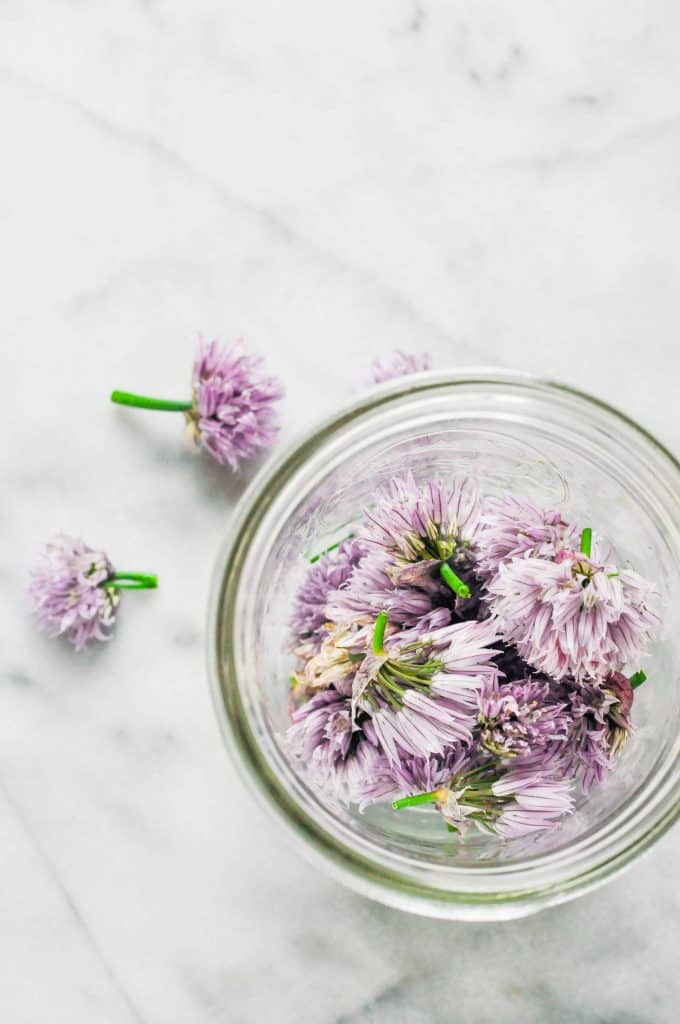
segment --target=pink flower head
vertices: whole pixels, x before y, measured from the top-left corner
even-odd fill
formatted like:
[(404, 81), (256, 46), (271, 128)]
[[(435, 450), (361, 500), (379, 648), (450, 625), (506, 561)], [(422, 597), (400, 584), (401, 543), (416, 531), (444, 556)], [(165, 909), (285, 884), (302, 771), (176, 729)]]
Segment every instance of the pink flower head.
[(504, 839), (511, 839), (552, 828), (574, 809), (572, 792), (573, 786), (572, 780), (539, 766), (525, 762), (511, 765), (491, 787), (494, 798), (500, 798), (501, 804), (493, 825), (494, 832)]
[(370, 716), (378, 743), (388, 760), (397, 764), (403, 757), (426, 757), (443, 754), (447, 747), (457, 743), (470, 744), (476, 722), (479, 692), (496, 684), (498, 672), (493, 660), (497, 651), (491, 646), (498, 637), (493, 621), (458, 623), (429, 631), (419, 643), (407, 642), (398, 633), (387, 639), (384, 655), (368, 654), (357, 670), (353, 684), (352, 707)]
[(308, 567), (304, 578), (295, 596), (291, 618), (291, 624), (296, 646), (303, 645), (307, 653), (317, 653), (328, 634), (328, 625), (329, 621), (326, 610), (329, 594), (343, 585), (349, 578), (364, 553), (361, 543), (352, 538), (343, 542), (336, 550), (325, 553), (312, 565)]
[(429, 369), (431, 362), (429, 354), (423, 353), (419, 355), (404, 353), (396, 350), (391, 362), (381, 362), (377, 359), (373, 362), (372, 371), (373, 383), (379, 383)]
[(485, 503), (481, 529), (477, 538), (478, 572), (485, 579), (493, 577), (498, 571), (499, 565), (517, 557), (536, 557), (553, 558), (565, 548), (579, 548), (579, 535), (576, 529), (564, 521), (560, 511), (540, 508), (527, 501), (520, 501), (507, 493), (501, 498), (489, 498)]
[(564, 774), (578, 779), (586, 795), (596, 783), (602, 782), (613, 767), (616, 759), (632, 730), (630, 715), (634, 693), (629, 680), (624, 674), (614, 672), (600, 684), (588, 681), (564, 689), (571, 723), (566, 742), (559, 752), (564, 768)]
[[(469, 561), (469, 549), (476, 539), (480, 526), (482, 503), (477, 485), (471, 478), (463, 477), (446, 484), (440, 478), (419, 486), (410, 471), (406, 476), (393, 478), (387, 486), (378, 491), (376, 505), (364, 510), (365, 524), (358, 534), (368, 549), (388, 557), (401, 566), (423, 561), (439, 562), (460, 556)], [(415, 580), (409, 576), (407, 581), (411, 584)]]
[(458, 618), (470, 618), (478, 614), (481, 585), (475, 576), (473, 546), (479, 526), (482, 502), (476, 485), (470, 478), (461, 478), (448, 485), (438, 479), (419, 486), (410, 472), (404, 477), (393, 478), (388, 485), (378, 492), (375, 505), (364, 511), (364, 521), (356, 535), (367, 552), (348, 580), (329, 596), (327, 612), (330, 619), (344, 622), (359, 616), (374, 616), (386, 608), (392, 621), (409, 627), (434, 608), (441, 606), (451, 609), (452, 593), (438, 573), (444, 561), (454, 568), (458, 577), (469, 589), (470, 597), (454, 597), (453, 606)]
[(107, 640), (115, 621), (120, 592), (115, 588), (103, 586), (115, 573), (105, 552), (88, 547), (84, 541), (61, 534), (46, 546), (41, 564), (33, 570), (29, 590), (34, 612), (41, 628), (52, 637), (63, 635), (80, 651), (94, 641)]
[(549, 684), (537, 678), (505, 684), (495, 689), (483, 692), (479, 699), (480, 742), (482, 747), (499, 758), (515, 758), (542, 751), (551, 744), (565, 739), (570, 722), (563, 705), (549, 699)]
[(598, 678), (621, 669), (629, 662), (638, 662), (660, 622), (658, 591), (634, 571), (621, 569), (600, 559), (595, 543), (590, 558), (577, 551), (562, 551), (555, 560), (538, 557), (519, 557), (499, 565), (498, 574), (488, 584), (488, 594), (492, 609), (506, 638), (516, 644), (520, 655), (535, 668), (558, 680), (570, 675), (578, 680), (589, 677)]
[(242, 354), (242, 343), (238, 342), (226, 350), (221, 349), (216, 339), (207, 345), (201, 338), (193, 371), (193, 408), (186, 414), (191, 438), (198, 445), (203, 447), (221, 464), (227, 463), (236, 472), (241, 460), (251, 459), (262, 449), (272, 444), (276, 438), (278, 427), (274, 405), (284, 394), (278, 379), (265, 375), (262, 359)]
[(363, 729), (352, 721), (350, 700), (332, 688), (315, 695), (293, 714), (293, 723), (286, 732), (284, 740), (286, 747), (301, 764), (309, 781), (333, 801), (345, 804), (361, 802), (364, 796), (367, 779), (374, 776), (380, 761), (380, 753), (369, 721)]

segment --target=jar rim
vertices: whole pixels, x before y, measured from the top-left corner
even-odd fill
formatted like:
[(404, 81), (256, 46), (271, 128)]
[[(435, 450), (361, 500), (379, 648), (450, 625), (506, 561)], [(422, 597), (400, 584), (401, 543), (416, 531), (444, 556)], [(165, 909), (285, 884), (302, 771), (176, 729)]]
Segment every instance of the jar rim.
[[(351, 420), (378, 410), (405, 397), (444, 388), (473, 385), (515, 387), (567, 396), (586, 409), (598, 410), (625, 427), (653, 449), (673, 475), (680, 494), (680, 462), (653, 435), (615, 407), (576, 388), (521, 372), (497, 368), (473, 368), (459, 371), (428, 371), (386, 382), (308, 430), (262, 467), (239, 501), (215, 564), (208, 615), (208, 667), (214, 705), (223, 739), (245, 783), (269, 812), (274, 814), (297, 839), (302, 851), (352, 888), (394, 906), (435, 916), (495, 919), (520, 915), (586, 892), (623, 869), (667, 831), (680, 815), (679, 751), (675, 750), (654, 803), (641, 812), (639, 806), (616, 818), (614, 828), (568, 847), (502, 865), (438, 865), (429, 878), (423, 878), (423, 865), (397, 853), (385, 858), (385, 851), (364, 842), (347, 830), (344, 836), (323, 826), (323, 814), (312, 815), (276, 778), (250, 726), (238, 684), (238, 669), (231, 659), (232, 645), (228, 642), (229, 630), (233, 629), (240, 568), (262, 512), (290, 476)], [(482, 890), (469, 887), (477, 879), (501, 879), (505, 884)], [(619, 827), (629, 818), (627, 841), (622, 843)], [(564, 870), (551, 878), (550, 868), (558, 864)]]

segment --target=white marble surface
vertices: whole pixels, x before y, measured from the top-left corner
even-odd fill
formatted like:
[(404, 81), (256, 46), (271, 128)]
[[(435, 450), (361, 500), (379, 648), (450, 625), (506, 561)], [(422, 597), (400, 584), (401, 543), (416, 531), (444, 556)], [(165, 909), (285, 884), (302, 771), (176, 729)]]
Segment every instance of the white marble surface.
[[(204, 672), (204, 617), (212, 561), (242, 484), (184, 449), (177, 419), (111, 408), (106, 397), (112, 386), (178, 395), (188, 373), (195, 331), (245, 336), (287, 381), (286, 437), (353, 395), (371, 355), (399, 347), (430, 350), (436, 364), (503, 363), (565, 379), (625, 407), (678, 452), (680, 421), (677, 413), (680, 202), (680, 8), (671, 2), (360, 2), (119, 0), (116, 4), (6, 0), (0, 7), (0, 241), (3, 413), (0, 591), (0, 1016), (10, 1024), (296, 1022), (303, 1024), (435, 1024), (448, 1021), (652, 1024), (677, 1021), (680, 831), (669, 835), (629, 873), (588, 899), (512, 924), (467, 926), (414, 919), (366, 902), (309, 870), (241, 789), (218, 737)], [(105, 545), (120, 564), (160, 572), (161, 590), (126, 598), (114, 643), (85, 657), (35, 634), (24, 600), (25, 573), (46, 535), (60, 526)]]

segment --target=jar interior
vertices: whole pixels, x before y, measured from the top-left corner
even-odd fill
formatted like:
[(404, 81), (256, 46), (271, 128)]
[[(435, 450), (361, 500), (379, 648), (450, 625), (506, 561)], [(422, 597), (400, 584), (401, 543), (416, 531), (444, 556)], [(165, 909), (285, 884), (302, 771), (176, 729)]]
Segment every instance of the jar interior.
[[(381, 848), (414, 863), (456, 868), (512, 865), (535, 858), (553, 858), (569, 845), (592, 842), (645, 803), (654, 784), (677, 754), (679, 697), (676, 683), (680, 654), (680, 605), (676, 595), (680, 566), (680, 542), (676, 470), (661, 449), (631, 424), (608, 409), (567, 391), (494, 381), (475, 381), (410, 387), (352, 412), (302, 445), (260, 498), (262, 507), (248, 537), (236, 593), (237, 626), (232, 635), (243, 709), (270, 774), (326, 830), (336, 831), (361, 849)], [(289, 677), (295, 666), (288, 623), (294, 594), (313, 555), (347, 535), (363, 508), (374, 503), (378, 487), (410, 469), (418, 482), (436, 476), (472, 475), (486, 495), (510, 493), (542, 506), (559, 508), (576, 524), (589, 525), (612, 542), (619, 565), (630, 566), (657, 584), (662, 596), (665, 621), (645, 664), (625, 666), (630, 673), (643, 666), (649, 679), (636, 693), (633, 711), (634, 732), (619, 759), (617, 770), (587, 798), (579, 797), (576, 812), (554, 831), (505, 842), (471, 830), (463, 840), (447, 831), (440, 816), (427, 807), (395, 812), (390, 805), (376, 805), (364, 811), (332, 806), (306, 780), (300, 766), (291, 762), (281, 738), (289, 723)]]

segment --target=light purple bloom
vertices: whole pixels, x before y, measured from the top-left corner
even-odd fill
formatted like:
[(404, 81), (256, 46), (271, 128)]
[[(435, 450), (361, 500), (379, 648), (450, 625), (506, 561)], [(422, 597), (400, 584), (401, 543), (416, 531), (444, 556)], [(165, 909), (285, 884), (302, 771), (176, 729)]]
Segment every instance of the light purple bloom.
[(573, 812), (574, 806), (572, 794), (573, 785), (572, 780), (525, 762), (511, 765), (491, 787), (495, 798), (501, 798), (502, 804), (493, 823), (493, 829), (502, 839), (510, 839), (553, 828), (567, 815)]
[(366, 780), (375, 774), (380, 760), (380, 753), (369, 721), (358, 727), (352, 722), (351, 701), (332, 688), (314, 696), (293, 713), (293, 723), (286, 732), (284, 741), (289, 750), (301, 763), (310, 782), (332, 800), (345, 804), (362, 802), (366, 788)]
[[(480, 603), (481, 586), (474, 573), (473, 545), (479, 526), (482, 502), (476, 485), (470, 478), (462, 478), (447, 485), (437, 480), (418, 486), (410, 472), (406, 477), (393, 479), (388, 486), (378, 492), (376, 505), (364, 511), (364, 521), (356, 534), (368, 552), (348, 580), (329, 596), (327, 615), (335, 621), (346, 622), (360, 616), (374, 617), (382, 610), (388, 610), (390, 621), (409, 627), (434, 608), (441, 606), (452, 609), (458, 618), (470, 618), (482, 614)], [(454, 595), (438, 575), (442, 561), (447, 561), (471, 591), (469, 599)]]
[(291, 624), (297, 646), (303, 644), (313, 653), (317, 653), (328, 632), (328, 617), (326, 613), (326, 606), (330, 592), (342, 586), (349, 578), (364, 553), (361, 543), (353, 539), (349, 539), (341, 544), (337, 550), (323, 554), (318, 561), (307, 569), (304, 579), (295, 596)]
[[(540, 761), (525, 759), (508, 765), (489, 760), (478, 762), (464, 760), (457, 754), (444, 759), (433, 760), (421, 774), (423, 783), (437, 782), (434, 787), (420, 791), (430, 795), (435, 806), (449, 826), (462, 835), (475, 825), (482, 831), (498, 835), (501, 839), (512, 839), (552, 828), (566, 815), (573, 811), (572, 781)], [(408, 771), (401, 774), (407, 786), (410, 780)], [(401, 778), (396, 768), (392, 775)], [(453, 769), (447, 778), (447, 768)]]
[[(419, 486), (410, 471), (406, 476), (393, 478), (387, 486), (379, 490), (375, 505), (364, 510), (364, 524), (358, 531), (358, 536), (363, 539), (369, 551), (374, 550), (388, 557), (400, 566), (422, 561), (439, 562), (460, 556), (469, 561), (469, 548), (475, 542), (480, 525), (482, 504), (477, 484), (470, 478), (464, 477), (454, 480), (449, 486), (436, 479)], [(411, 583), (416, 581), (414, 577), (396, 573)]]
[(527, 501), (520, 501), (508, 493), (500, 498), (490, 498), (486, 500), (482, 517), (482, 526), (477, 538), (478, 571), (483, 578), (490, 578), (496, 574), (501, 563), (517, 557), (534, 557), (553, 558), (565, 548), (578, 549), (580, 536), (576, 529), (565, 522), (558, 510), (542, 509)]
[(381, 554), (372, 552), (363, 557), (350, 576), (340, 587), (329, 593), (326, 614), (331, 622), (347, 623), (360, 619), (367, 621), (372, 620), (384, 609), (388, 612), (390, 621), (399, 625), (412, 626), (439, 604), (451, 604), (451, 593), (440, 580), (435, 578), (430, 582), (422, 579), (422, 586), (402, 585), (395, 584), (388, 573), (390, 562)]
[(491, 646), (497, 638), (494, 622), (463, 622), (430, 631), (417, 645), (397, 634), (387, 639), (385, 655), (368, 654), (354, 676), (352, 700), (353, 707), (370, 716), (379, 745), (389, 760), (396, 763), (404, 756), (425, 757), (442, 753), (455, 743), (471, 744), (477, 715), (479, 693), (485, 688), (491, 688), (497, 683), (498, 671), (492, 660), (496, 652)]
[(570, 722), (564, 706), (549, 699), (550, 688), (548, 683), (539, 679), (528, 679), (502, 685), (495, 689), (485, 691), (480, 695), (478, 720), (480, 725), (479, 740), (481, 746), (499, 758), (515, 758), (537, 753), (554, 743), (565, 739)]
[(89, 547), (82, 540), (61, 534), (46, 546), (41, 564), (33, 571), (29, 590), (34, 612), (41, 628), (51, 636), (65, 635), (78, 651), (94, 641), (107, 640), (114, 623), (120, 594), (116, 588), (101, 585), (115, 574), (113, 568), (104, 552)]
[(382, 362), (377, 359), (373, 361), (372, 372), (373, 383), (381, 383), (385, 381), (429, 369), (431, 362), (429, 354), (423, 353), (418, 355), (396, 351), (390, 362)]
[(448, 786), (452, 778), (459, 775), (470, 765), (471, 751), (463, 745), (455, 745), (448, 748), (440, 755), (410, 757), (405, 754), (395, 761), (383, 756), (376, 764), (371, 778), (367, 779), (361, 806), (364, 807), (372, 803), (429, 792)]
[(279, 380), (265, 374), (261, 358), (243, 355), (240, 341), (224, 351), (215, 340), (208, 344), (201, 339), (193, 371), (193, 409), (186, 414), (191, 438), (198, 445), (203, 447), (221, 464), (228, 463), (234, 472), (238, 469), (240, 461), (251, 459), (263, 448), (273, 443), (279, 430), (274, 405), (284, 394)]
[(613, 768), (615, 759), (623, 747), (632, 729), (630, 714), (634, 692), (627, 677), (620, 673), (614, 673), (601, 683), (584, 682), (565, 691), (572, 724), (565, 743), (559, 751), (565, 774), (578, 779), (584, 792), (588, 793), (596, 783), (600, 783)]
[(320, 645), (316, 651), (312, 644), (303, 642), (295, 651), (303, 661), (303, 667), (294, 674), (295, 688), (299, 695), (313, 693), (332, 687), (338, 689), (342, 694), (351, 693), (353, 682), (357, 667), (354, 657), (357, 653), (362, 654), (370, 643), (370, 636), (365, 626), (358, 622), (344, 624), (330, 624)]
[(594, 543), (591, 557), (572, 551), (562, 551), (555, 560), (533, 557), (516, 558), (499, 565), (497, 576), (488, 582), (488, 598), (506, 639), (516, 643), (520, 655), (535, 668), (558, 680), (570, 675), (577, 679), (602, 677), (610, 672), (620, 670), (629, 662), (638, 662), (660, 622), (658, 594), (654, 586), (632, 570), (619, 570), (612, 563), (599, 560), (597, 547)]

